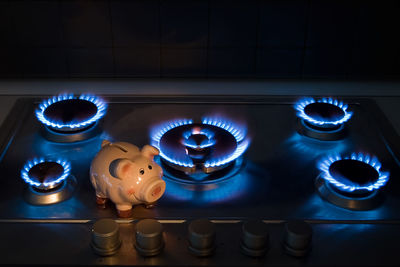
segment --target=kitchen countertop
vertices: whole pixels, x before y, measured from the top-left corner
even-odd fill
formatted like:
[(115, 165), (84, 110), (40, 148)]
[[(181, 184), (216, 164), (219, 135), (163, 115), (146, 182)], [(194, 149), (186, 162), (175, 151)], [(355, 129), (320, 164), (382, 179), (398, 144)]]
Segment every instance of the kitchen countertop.
[(302, 80), (240, 80), (180, 79), (39, 79), (25, 80), (0, 80), (0, 123), (2, 123), (17, 99), (23, 96), (52, 95), (64, 92), (80, 93), (87, 92), (103, 95), (118, 95), (122, 94), (137, 95), (310, 95), (341, 96), (339, 95), (366, 97), (374, 99), (378, 104), (391, 122), (399, 135), (400, 131), (400, 82), (394, 81), (338, 81), (314, 80), (310, 81)]

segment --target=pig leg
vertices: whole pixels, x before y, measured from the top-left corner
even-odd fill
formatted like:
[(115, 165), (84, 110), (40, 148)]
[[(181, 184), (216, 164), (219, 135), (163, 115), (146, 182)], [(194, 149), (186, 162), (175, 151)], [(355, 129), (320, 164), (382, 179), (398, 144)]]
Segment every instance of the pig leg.
[(107, 203), (107, 198), (103, 197), (100, 196), (96, 194), (96, 203), (98, 206), (99, 207), (104, 209), (105, 207), (106, 201)]
[(118, 216), (122, 218), (128, 218), (132, 217), (132, 205), (130, 204), (117, 204), (116, 207), (118, 212)]

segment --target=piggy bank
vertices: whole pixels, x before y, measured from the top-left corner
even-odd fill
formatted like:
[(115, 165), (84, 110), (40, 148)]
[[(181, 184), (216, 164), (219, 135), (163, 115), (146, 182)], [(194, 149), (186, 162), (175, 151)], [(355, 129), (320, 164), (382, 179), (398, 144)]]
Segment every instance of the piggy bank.
[(112, 143), (104, 139), (101, 149), (95, 157), (92, 162), (90, 170), (90, 178), (96, 192), (96, 201), (98, 205), (104, 205), (108, 198), (116, 205), (119, 217), (130, 217), (132, 214), (132, 206), (139, 204), (149, 204), (155, 202), (163, 195), (166, 185), (162, 179), (163, 171), (161, 167), (154, 162), (154, 156), (159, 154), (158, 149), (146, 144), (141, 150), (136, 146), (132, 144), (124, 142), (118, 142)]

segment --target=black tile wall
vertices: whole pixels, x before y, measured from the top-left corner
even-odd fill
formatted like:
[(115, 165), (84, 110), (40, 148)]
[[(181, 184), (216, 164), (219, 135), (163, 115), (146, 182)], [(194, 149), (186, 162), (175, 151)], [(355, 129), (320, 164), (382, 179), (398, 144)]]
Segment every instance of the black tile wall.
[(160, 8), (161, 40), (161, 45), (168, 47), (207, 47), (208, 35), (208, 1), (204, 0), (167, 0), (161, 1)]
[(226, 76), (249, 77), (254, 76), (255, 71), (255, 67), (256, 47), (235, 47), (233, 48), (210, 48), (208, 51), (208, 71), (209, 76), (216, 76), (214, 77), (222, 76), (222, 77)]
[(258, 44), (259, 46), (286, 47), (303, 47), (304, 45), (306, 28), (308, 2), (303, 0), (273, 0), (269, 1), (260, 1), (259, 12), (259, 21)]
[(68, 57), (69, 73), (74, 77), (106, 77), (113, 76), (114, 72), (113, 57), (111, 48), (72, 48), (68, 50)]
[(377, 1), (345, 0), (190, 0), (0, 0), (0, 77), (216, 77), (304, 78), (400, 78), (400, 40), (398, 32), (400, 25), (400, 0)]
[(258, 14), (258, 1), (250, 0), (246, 1), (228, 0), (221, 0), (219, 1), (210, 1), (209, 12), (209, 47), (255, 47), (256, 45)]
[(68, 77), (67, 70), (66, 59), (64, 51), (62, 48), (36, 48), (30, 48), (24, 49), (23, 58), (23, 69), (24, 77)]
[(61, 34), (61, 22), (59, 18), (59, 5), (57, 1), (31, 1), (29, 2), (16, 0), (18, 1), (10, 1), (3, 9), (3, 19), (7, 20), (6, 24), (3, 24), (4, 35), (3, 37), (6, 43), (19, 47), (38, 47), (42, 46), (47, 47), (52, 47), (60, 45), (62, 35)]
[(64, 40), (65, 44), (74, 47), (112, 47), (111, 23), (110, 16), (109, 2), (97, 0), (90, 1), (84, 0), (77, 0), (75, 1), (61, 1), (62, 15), (62, 20), (64, 31)]
[(257, 58), (257, 74), (259, 77), (278, 78), (301, 78), (301, 65), (303, 53), (303, 48), (275, 48), (263, 47), (258, 49)]
[(391, 76), (399, 73), (399, 66), (396, 62), (396, 58), (399, 53), (400, 42), (396, 33), (399, 29), (400, 19), (399, 15), (400, 7), (400, 1), (367, 2), (360, 2), (359, 7), (359, 13), (357, 27), (354, 37), (353, 52), (351, 57), (350, 74), (353, 77), (368, 77)]
[(116, 70), (116, 76), (121, 77), (160, 77), (160, 49), (152, 47), (119, 47), (114, 49), (115, 62)]
[(137, 46), (148, 47), (160, 47), (160, 32), (159, 1), (155, 0), (133, 0), (131, 1), (110, 1), (111, 7), (112, 28), (114, 43), (115, 47)]
[(23, 55), (24, 49), (20, 48), (19, 48), (0, 47), (0, 77), (5, 78), (22, 78), (23, 76), (23, 70), (21, 66), (23, 66)]
[(307, 48), (305, 54), (304, 60), (303, 77), (308, 78), (338, 78), (342, 79), (346, 77), (349, 71), (350, 51), (347, 47), (315, 47), (311, 48)]
[(207, 52), (205, 48), (162, 48), (161, 52), (162, 56), (161, 61), (161, 77), (203, 77), (206, 75), (207, 59)]

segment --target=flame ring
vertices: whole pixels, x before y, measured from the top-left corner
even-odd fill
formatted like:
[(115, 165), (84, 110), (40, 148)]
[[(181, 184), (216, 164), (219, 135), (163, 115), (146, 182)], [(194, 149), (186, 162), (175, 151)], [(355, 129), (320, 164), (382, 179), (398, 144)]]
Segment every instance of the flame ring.
[[(61, 94), (45, 100), (39, 105), (39, 109), (35, 111), (37, 119), (47, 126), (58, 129), (67, 128), (73, 129), (80, 128), (87, 126), (97, 121), (102, 118), (105, 114), (107, 109), (107, 104), (100, 98), (96, 96), (88, 94), (81, 94), (78, 98), (72, 94)], [(85, 100), (90, 102), (96, 105), (97, 111), (95, 115), (89, 119), (82, 122), (77, 123), (63, 124), (49, 120), (44, 115), (44, 111), (51, 105), (58, 102), (69, 100), (76, 99)]]
[[(231, 154), (226, 156), (226, 157), (215, 160), (207, 160), (204, 164), (205, 168), (222, 166), (239, 158), (246, 150), (250, 144), (250, 140), (246, 136), (247, 132), (245, 128), (242, 128), (226, 120), (220, 118), (204, 117), (201, 122), (204, 124), (210, 125), (221, 128), (229, 132), (235, 139), (238, 145), (235, 151)], [(151, 135), (152, 145), (156, 147), (160, 150), (160, 156), (166, 160), (176, 165), (186, 167), (194, 167), (193, 162), (189, 161), (179, 161), (167, 156), (163, 152), (160, 148), (160, 141), (163, 135), (170, 130), (177, 127), (190, 124), (194, 124), (192, 119), (179, 119), (161, 125), (153, 129)]]
[[(70, 174), (71, 166), (69, 162), (65, 160), (61, 159), (54, 160), (41, 158), (35, 158), (31, 160), (30, 160), (26, 163), (21, 171), (21, 177), (24, 181), (30, 185), (38, 188), (43, 187), (48, 188), (58, 184), (64, 181)], [(29, 176), (29, 172), (31, 168), (43, 162), (55, 162), (59, 164), (63, 167), (63, 172), (61, 176), (54, 180), (50, 182), (40, 183), (31, 179)]]
[[(350, 156), (343, 157), (337, 154), (328, 156), (319, 162), (318, 167), (321, 171), (321, 177), (331, 184), (343, 191), (350, 192), (357, 190), (366, 190), (371, 191), (376, 190), (382, 187), (386, 184), (389, 179), (389, 172), (380, 172), (381, 164), (376, 157), (370, 157), (369, 155), (365, 155), (361, 153), (358, 154), (354, 153)], [(347, 185), (337, 180), (330, 174), (329, 169), (332, 163), (340, 160), (344, 160), (349, 159), (359, 161), (367, 164), (374, 168), (378, 172), (379, 176), (377, 180), (373, 183), (365, 186), (361, 186)]]
[[(298, 111), (297, 116), (310, 123), (316, 125), (320, 126), (327, 125), (333, 125), (333, 126), (342, 124), (349, 120), (352, 117), (353, 113), (349, 111), (347, 111), (348, 105), (343, 103), (342, 101), (339, 101), (335, 99), (329, 98), (324, 98), (317, 100), (313, 98), (304, 98), (300, 100), (295, 104), (294, 108)], [(305, 107), (310, 104), (312, 104), (313, 103), (325, 103), (333, 105), (338, 107), (341, 108), (344, 113), (343, 117), (339, 119), (330, 121), (326, 120), (318, 120), (310, 116), (305, 113)]]

